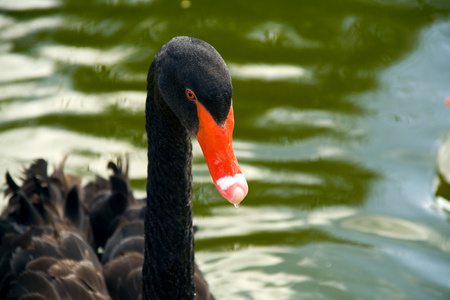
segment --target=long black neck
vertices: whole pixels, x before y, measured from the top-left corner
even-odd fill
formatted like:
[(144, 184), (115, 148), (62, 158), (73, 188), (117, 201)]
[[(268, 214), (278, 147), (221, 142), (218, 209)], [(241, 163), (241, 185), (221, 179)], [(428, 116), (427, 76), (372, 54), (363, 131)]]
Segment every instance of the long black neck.
[(143, 269), (143, 285), (144, 299), (194, 299), (194, 280), (192, 210), (192, 148), (190, 135), (164, 101), (161, 96), (153, 78), (154, 74), (152, 67), (149, 74), (149, 82), (146, 106), (146, 127), (148, 139), (148, 170), (147, 193), (147, 209), (145, 217), (145, 257)]

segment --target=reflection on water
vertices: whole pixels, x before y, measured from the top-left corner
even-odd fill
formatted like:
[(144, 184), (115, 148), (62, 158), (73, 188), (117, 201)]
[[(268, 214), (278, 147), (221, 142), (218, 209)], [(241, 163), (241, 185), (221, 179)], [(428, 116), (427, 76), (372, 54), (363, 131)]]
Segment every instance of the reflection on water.
[(381, 1), (361, 0), (308, 2), (298, 1), (259, 1), (257, 6), (239, 1), (84, 1), (30, 0), (26, 1), (0, 1), (0, 174), (8, 169), (17, 178), (23, 165), (38, 157), (44, 157), (55, 165), (68, 153), (67, 171), (89, 177), (97, 173), (105, 175), (107, 161), (117, 155), (130, 154), (131, 185), (140, 198), (145, 195), (146, 175), (146, 140), (143, 109), (148, 66), (159, 48), (175, 35), (190, 35), (206, 40), (220, 52), (230, 67), (234, 89), (233, 100), (236, 121), (234, 148), (250, 186), (250, 193), (239, 209), (235, 209), (220, 198), (211, 181), (198, 144), (194, 141), (195, 222), (200, 228), (196, 237), (196, 257), (218, 299), (444, 299), (450, 294), (448, 279), (448, 219), (430, 209), (434, 200), (432, 186), (436, 153), (450, 126), (449, 112), (441, 103), (449, 94), (450, 5), (448, 1)]
[(8, 70), (8, 72), (3, 72), (0, 76), (0, 82), (12, 82), (20, 80), (27, 80), (35, 78), (50, 76), (54, 71), (54, 64), (50, 61), (43, 59), (38, 60), (30, 58), (26, 56), (13, 54), (4, 55), (0, 58), (0, 62), (2, 65), (3, 70)]
[(2, 1), (0, 5), (1, 10), (2, 9), (11, 10), (16, 10), (20, 11), (22, 10), (27, 11), (25, 10), (42, 9), (48, 9), (55, 8), (59, 6), (60, 6), (61, 2), (57, 0), (23, 0), (21, 1)]
[(375, 234), (386, 237), (398, 239), (413, 240), (419, 241), (427, 239), (429, 231), (425, 229), (421, 226), (405, 220), (392, 218), (385, 216), (367, 216), (361, 215), (361, 216), (343, 221), (341, 224), (344, 228)]
[(230, 70), (232, 77), (237, 79), (244, 80), (252, 79), (256, 80), (273, 81), (277, 80), (280, 81), (311, 81), (312, 77), (311, 72), (299, 66), (285, 65), (274, 65), (254, 64), (240, 65), (232, 63), (229, 63), (228, 66)]
[(132, 53), (129, 48), (122, 47), (105, 50), (96, 49), (82, 48), (71, 46), (50, 46), (46, 47), (42, 47), (40, 55), (46, 57), (55, 61), (66, 62), (73, 64), (88, 65), (96, 66), (101, 65), (113, 65), (117, 63)]
[(255, 40), (260, 42), (264, 44), (281, 45), (282, 47), (293, 48), (319, 48), (321, 45), (321, 43), (317, 41), (308, 40), (300, 36), (296, 31), (296, 30), (286, 24), (270, 21), (262, 24), (258, 25), (251, 31), (247, 34), (247, 38), (251, 40)]

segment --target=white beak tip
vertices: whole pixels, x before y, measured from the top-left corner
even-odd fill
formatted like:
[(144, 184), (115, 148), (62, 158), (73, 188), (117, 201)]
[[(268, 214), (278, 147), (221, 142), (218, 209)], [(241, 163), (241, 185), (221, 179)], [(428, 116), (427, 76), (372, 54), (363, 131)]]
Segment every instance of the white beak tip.
[(245, 178), (242, 174), (237, 174), (233, 177), (229, 176), (217, 180), (216, 185), (219, 191), (230, 203), (235, 204), (239, 204), (246, 196), (248, 192), (248, 185)]
[(238, 204), (245, 198), (246, 194), (241, 187), (236, 187), (234, 190), (232, 198), (228, 201), (231, 202), (233, 204)]

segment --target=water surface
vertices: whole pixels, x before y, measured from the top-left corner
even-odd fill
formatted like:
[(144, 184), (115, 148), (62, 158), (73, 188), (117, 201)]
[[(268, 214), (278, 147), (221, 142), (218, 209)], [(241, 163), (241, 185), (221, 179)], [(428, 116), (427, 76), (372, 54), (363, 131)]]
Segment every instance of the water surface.
[(90, 178), (96, 174), (107, 175), (106, 162), (118, 155), (130, 155), (132, 187), (139, 196), (145, 195), (146, 171), (146, 142), (144, 112), (146, 76), (152, 57), (172, 36), (185, 35), (198, 37), (212, 44), (223, 56), (231, 71), (234, 88), (233, 98), (236, 122), (234, 149), (251, 188), (249, 194), (238, 210), (221, 198), (211, 181), (199, 146), (194, 144), (195, 222), (200, 228), (196, 238), (196, 258), (217, 299), (450, 299), (450, 227), (448, 214), (437, 206), (434, 199), (435, 163), (438, 151), (450, 131), (450, 107), (444, 106), (444, 99), (450, 95), (450, 5), (448, 1), (385, 1), (379, 0), (311, 1), (225, 1), (87, 1), (29, 0), (25, 1), (0, 1), (0, 174), (8, 170), (18, 179), (23, 167), (39, 156), (55, 165), (68, 153), (66, 170)]

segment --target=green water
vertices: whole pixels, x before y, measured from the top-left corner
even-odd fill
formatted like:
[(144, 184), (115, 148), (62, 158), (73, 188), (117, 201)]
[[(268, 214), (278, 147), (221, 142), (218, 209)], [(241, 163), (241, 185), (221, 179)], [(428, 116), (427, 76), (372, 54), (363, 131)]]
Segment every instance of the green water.
[(91, 178), (97, 173), (106, 175), (106, 162), (117, 155), (130, 154), (132, 188), (140, 196), (144, 195), (147, 162), (144, 126), (144, 108), (147, 70), (154, 55), (172, 36), (185, 35), (197, 37), (210, 43), (221, 53), (231, 70), (234, 88), (233, 98), (236, 123), (234, 142), (237, 157), (249, 182), (250, 193), (238, 210), (222, 199), (211, 182), (199, 146), (194, 146), (195, 222), (200, 228), (196, 238), (196, 258), (217, 299), (450, 299), (450, 227), (448, 215), (434, 203), (435, 158), (450, 129), (450, 107), (444, 105), (444, 99), (450, 95), (450, 2), (426, 0), (280, 1), (116, 1), (0, 0), (0, 174), (9, 169), (16, 178), (20, 177), (20, 170), (34, 158), (43, 157), (55, 165), (68, 153), (67, 171)]

